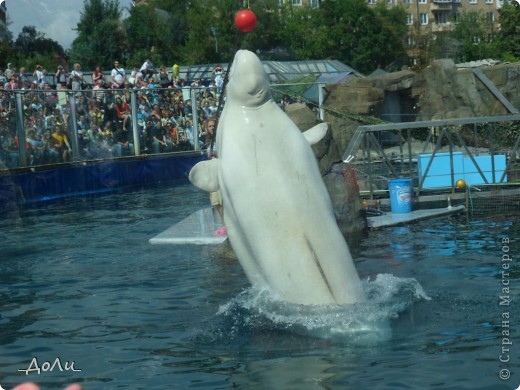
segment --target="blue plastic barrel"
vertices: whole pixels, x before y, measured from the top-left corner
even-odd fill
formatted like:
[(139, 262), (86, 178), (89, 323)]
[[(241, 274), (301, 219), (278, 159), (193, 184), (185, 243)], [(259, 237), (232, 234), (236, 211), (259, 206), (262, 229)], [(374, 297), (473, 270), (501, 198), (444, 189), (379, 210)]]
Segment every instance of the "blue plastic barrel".
[(411, 179), (403, 178), (401, 179), (389, 180), (389, 186), (391, 209), (392, 213), (408, 213), (412, 211), (412, 183)]

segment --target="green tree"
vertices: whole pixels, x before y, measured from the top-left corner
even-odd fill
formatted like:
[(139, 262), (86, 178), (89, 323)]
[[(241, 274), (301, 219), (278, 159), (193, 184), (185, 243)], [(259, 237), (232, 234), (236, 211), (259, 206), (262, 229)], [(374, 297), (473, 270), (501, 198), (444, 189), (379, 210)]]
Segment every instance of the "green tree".
[(142, 5), (133, 7), (130, 11), (130, 15), (125, 21), (125, 26), (130, 43), (129, 52), (129, 57), (131, 61), (137, 63), (142, 62), (149, 57), (156, 64), (162, 63), (167, 64), (179, 61), (180, 57), (179, 52), (179, 48), (183, 46), (187, 36), (188, 25), (181, 11), (180, 4), (176, 2), (174, 7), (172, 7), (173, 2), (156, 1), (150, 1)]
[(207, 63), (226, 62), (231, 60), (233, 55), (237, 48), (244, 47), (242, 46), (244, 36), (237, 30), (234, 24), (234, 15), (241, 8), (239, 2), (235, 0), (222, 0), (217, 2), (209, 0), (201, 0), (192, 3), (186, 13), (186, 17), (189, 27), (188, 35), (185, 43), (181, 50), (182, 58), (182, 63)]
[(78, 36), (74, 41), (70, 53), (72, 62), (80, 62), (84, 68), (91, 69), (98, 63), (104, 68), (111, 67), (113, 59), (118, 58), (126, 63), (126, 67), (142, 63), (147, 56), (157, 65), (161, 63), (170, 66), (174, 63), (185, 64), (226, 62), (231, 61), (236, 49), (243, 48), (257, 52), (265, 59), (271, 59), (284, 54), (286, 59), (307, 59), (328, 58), (340, 60), (363, 72), (368, 72), (380, 66), (385, 67), (400, 58), (405, 58), (403, 39), (406, 31), (405, 14), (402, 8), (387, 9), (383, 6), (371, 10), (364, 0), (323, 0), (319, 8), (293, 7), (290, 1), (279, 7), (279, 0), (260, 0), (251, 3), (251, 9), (257, 17), (258, 23), (253, 31), (246, 33), (240, 32), (234, 22), (236, 12), (245, 8), (241, 0), (181, 0), (174, 2), (167, 0), (149, 0), (144, 4), (132, 7), (126, 20), (122, 21), (118, 0), (86, 0), (77, 28)]
[(327, 37), (327, 43), (322, 54), (322, 58), (332, 58), (340, 60), (362, 72), (369, 72), (379, 67), (385, 67), (395, 61), (406, 57), (403, 39), (406, 26), (406, 13), (400, 6), (388, 11), (383, 5), (370, 9), (364, 0), (351, 0), (339, 1), (327, 0), (320, 3), (319, 9)]
[(390, 65), (397, 65), (391, 70), (395, 70), (408, 62), (405, 45), (405, 41), (408, 31), (406, 11), (400, 6), (387, 8), (382, 2), (378, 2), (375, 8), (376, 15), (381, 22), (381, 30), (378, 39), (379, 44), (378, 49), (382, 51), (381, 55), (377, 55), (377, 60), (386, 67)]
[(284, 48), (287, 48), (292, 59), (313, 59), (322, 58), (324, 52), (330, 52), (330, 39), (328, 35), (328, 26), (324, 23), (322, 13), (314, 9), (303, 7), (295, 7), (291, 3), (288, 3), (280, 9), (280, 32), (281, 39), (275, 43)]
[(158, 53), (155, 49), (157, 44), (158, 20), (158, 16), (156, 10), (152, 4), (147, 3), (139, 6), (132, 7), (129, 17), (123, 22), (129, 38), (128, 57), (128, 68), (131, 64), (140, 66), (147, 58), (151, 59), (154, 64), (161, 62), (165, 54), (159, 55), (150, 55)]
[(458, 50), (454, 59), (457, 62), (465, 62), (494, 57), (496, 52), (493, 43), (493, 35), (492, 24), (488, 21), (483, 13), (472, 11), (462, 13), (451, 36), (457, 42)]
[(16, 61), (26, 67), (28, 71), (32, 71), (37, 64), (41, 64), (47, 69), (52, 70), (60, 63), (66, 62), (65, 58), (66, 56), (64, 49), (58, 42), (46, 37), (44, 33), (38, 32), (34, 26), (24, 26), (18, 36), (14, 44), (15, 55)]
[(501, 28), (498, 33), (494, 42), (501, 59), (507, 61), (514, 62), (520, 60), (520, 6), (513, 1), (512, 3), (504, 2), (503, 6), (499, 11)]
[[(233, 43), (231, 48), (235, 50), (238, 48), (247, 49), (256, 52), (262, 57), (267, 59), (275, 56), (276, 49), (280, 47), (282, 41), (281, 34), (283, 26), (283, 20), (279, 11), (279, 2), (276, 0), (263, 0), (259, 1), (251, 2), (251, 11), (256, 15), (257, 21), (255, 29), (250, 32), (245, 33), (240, 31), (235, 24), (235, 16), (238, 11), (245, 9), (240, 2), (234, 2), (239, 4), (232, 14), (228, 16), (226, 22), (230, 28), (229, 32), (229, 36)], [(232, 50), (231, 54), (234, 54)]]
[(276, 0), (264, 0), (251, 3), (251, 11), (256, 15), (257, 23), (255, 30), (245, 33), (240, 31), (235, 24), (235, 16), (238, 11), (246, 9), (240, 0), (223, 0), (219, 1), (205, 0), (201, 0), (191, 3), (186, 13), (186, 17), (189, 27), (189, 32), (186, 40), (182, 48), (182, 63), (209, 63), (230, 62), (238, 49), (247, 49), (259, 53), (263, 57), (269, 56), (279, 45), (282, 25), (278, 9), (278, 4)]
[(173, 2), (170, 0), (151, 0), (149, 4), (154, 4), (156, 9), (165, 11), (168, 15), (168, 19), (163, 19), (163, 25), (166, 29), (166, 34), (160, 37), (159, 38), (165, 46), (169, 46), (173, 58), (169, 60), (177, 60), (178, 55), (177, 52), (179, 47), (184, 45), (188, 35), (189, 25), (185, 15), (192, 2), (191, 0), (177, 0)]
[(24, 26), (16, 39), (15, 44), (16, 49), (23, 51), (26, 56), (43, 55), (52, 55), (57, 54), (61, 56), (65, 55), (64, 49), (58, 42), (46, 37), (44, 33), (38, 32), (34, 26)]
[(124, 63), (126, 59), (128, 51), (128, 44), (127, 35), (122, 23), (122, 12), (118, 0), (85, 0), (83, 10), (76, 28), (78, 35), (72, 44), (70, 51), (71, 62), (79, 62), (84, 69), (93, 69), (97, 65), (107, 69), (111, 68), (114, 60), (118, 59)]
[(0, 24), (0, 58), (4, 59), (5, 63), (0, 64), (0, 66), (4, 66), (10, 61), (8, 60), (13, 58), (14, 50), (12, 40), (12, 33), (2, 24)]
[[(212, 35), (211, 28), (216, 28), (220, 36), (222, 36), (222, 32), (216, 22), (214, 14), (215, 10), (209, 5), (202, 1), (198, 1), (193, 3), (186, 12), (186, 19), (190, 27), (184, 45), (180, 47), (181, 63), (202, 64), (209, 62), (212, 58), (216, 58), (214, 38)], [(220, 39), (221, 49), (224, 40)]]

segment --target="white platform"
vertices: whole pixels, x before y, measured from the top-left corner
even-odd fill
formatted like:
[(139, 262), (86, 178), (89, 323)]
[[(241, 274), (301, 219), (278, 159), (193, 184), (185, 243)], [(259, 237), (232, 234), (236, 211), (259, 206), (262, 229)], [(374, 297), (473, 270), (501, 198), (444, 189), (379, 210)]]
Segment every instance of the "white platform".
[(379, 216), (375, 216), (367, 217), (369, 228), (377, 228), (404, 224), (415, 221), (426, 219), (439, 217), (453, 214), (457, 214), (465, 211), (465, 206), (461, 205), (452, 207), (431, 209), (425, 209), (413, 211), (409, 213), (393, 213), (389, 212)]
[[(204, 245), (214, 245), (223, 243), (227, 238), (227, 236), (215, 236), (215, 232), (221, 225), (215, 221), (214, 212), (212, 208), (204, 208), (193, 213), (189, 216), (156, 236), (148, 240), (152, 244), (170, 244), (177, 245), (181, 244)], [(389, 212), (379, 216), (367, 217), (369, 228), (376, 228), (394, 226), (409, 223), (415, 221), (460, 213), (466, 210), (463, 205), (453, 207), (417, 210), (409, 213), (393, 213)]]
[(149, 240), (150, 244), (182, 244), (209, 245), (222, 244), (227, 238), (227, 236), (215, 236), (215, 232), (221, 225), (215, 222), (215, 217), (212, 208), (204, 208), (193, 213), (189, 216), (161, 233)]

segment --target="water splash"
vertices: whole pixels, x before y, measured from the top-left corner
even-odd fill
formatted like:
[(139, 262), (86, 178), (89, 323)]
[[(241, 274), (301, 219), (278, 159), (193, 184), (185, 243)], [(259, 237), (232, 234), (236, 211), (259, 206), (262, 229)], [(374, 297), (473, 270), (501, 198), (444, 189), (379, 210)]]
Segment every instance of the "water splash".
[(388, 340), (391, 336), (390, 320), (395, 318), (415, 302), (421, 300), (431, 300), (420, 285), (414, 278), (402, 278), (387, 274), (380, 274), (373, 280), (368, 279), (362, 283), (367, 297), (367, 302), (349, 305), (299, 305), (277, 300), (266, 289), (250, 288), (244, 291), (219, 308), (217, 315), (220, 325), (228, 329), (220, 329), (219, 333), (229, 338), (241, 337), (246, 333), (271, 331), (275, 330), (294, 333), (300, 335), (350, 343), (371, 344)]

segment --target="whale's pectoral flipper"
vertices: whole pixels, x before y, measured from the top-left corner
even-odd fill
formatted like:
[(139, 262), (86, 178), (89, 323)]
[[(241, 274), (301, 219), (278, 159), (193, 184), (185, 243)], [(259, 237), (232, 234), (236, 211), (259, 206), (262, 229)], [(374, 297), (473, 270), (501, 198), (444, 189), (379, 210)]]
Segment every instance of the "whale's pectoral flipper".
[(303, 134), (307, 141), (310, 145), (313, 145), (319, 142), (326, 135), (328, 128), (328, 124), (326, 123), (321, 123), (304, 132)]
[(192, 168), (189, 174), (189, 179), (192, 184), (198, 188), (208, 192), (215, 192), (219, 190), (218, 173), (220, 168), (220, 164), (218, 159), (211, 159), (211, 160), (199, 162)]

